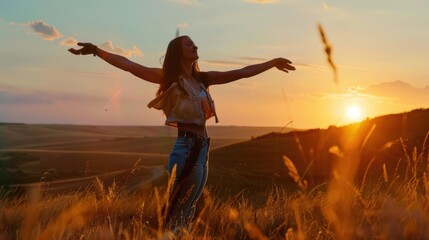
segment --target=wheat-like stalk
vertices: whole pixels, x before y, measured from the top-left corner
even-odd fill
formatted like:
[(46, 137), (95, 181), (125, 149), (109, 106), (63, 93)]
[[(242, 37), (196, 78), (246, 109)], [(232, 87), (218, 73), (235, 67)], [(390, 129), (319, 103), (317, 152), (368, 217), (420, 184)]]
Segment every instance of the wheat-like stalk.
[(328, 41), (327, 37), (321, 24), (319, 24), (318, 27), (319, 33), (321, 37), (322, 42), (324, 46), (324, 49), (327, 60), (333, 72), (334, 78), (334, 82), (337, 83), (338, 83), (338, 79), (337, 68), (333, 61), (332, 54), (332, 46)]
[(390, 180), (389, 179), (387, 171), (386, 166), (387, 165), (383, 164), (383, 174), (384, 180), (386, 183)]
[(289, 176), (295, 181), (301, 189), (302, 190), (306, 190), (308, 186), (307, 181), (302, 179), (298, 172), (298, 171), (293, 163), (288, 157), (283, 155), (283, 161), (288, 171)]
[(258, 240), (268, 240), (268, 238), (262, 234), (262, 233), (258, 227), (250, 223), (245, 223), (244, 227), (246, 231), (247, 231), (249, 235), (249, 239)]

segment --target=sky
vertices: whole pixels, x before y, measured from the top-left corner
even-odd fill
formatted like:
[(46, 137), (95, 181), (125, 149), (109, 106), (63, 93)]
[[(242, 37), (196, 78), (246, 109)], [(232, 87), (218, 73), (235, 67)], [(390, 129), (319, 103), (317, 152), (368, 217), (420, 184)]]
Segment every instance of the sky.
[[(163, 125), (165, 118), (160, 111), (147, 108), (147, 103), (154, 98), (158, 86), (140, 79), (108, 64), (99, 58), (91, 56), (74, 56), (66, 50), (76, 46), (76, 42), (91, 42), (108, 51), (122, 55), (140, 64), (151, 67), (159, 67), (168, 44), (179, 29), (180, 35), (189, 35), (198, 47), (200, 67), (202, 71), (225, 71), (235, 69), (281, 57), (291, 60), (298, 70), (287, 74), (274, 68), (254, 77), (211, 87), (210, 91), (215, 101), (220, 125), (257, 126), (287, 126), (297, 128), (325, 128), (331, 125), (339, 126), (367, 118), (429, 107), (429, 13), (429, 0), (364, 0), (360, 1), (274, 0), (154, 0), (101, 1), (0, 0), (0, 122), (112, 125)], [(334, 81), (333, 73), (327, 61), (318, 28), (320, 23), (333, 50), (331, 56), (338, 70), (338, 81)], [(209, 119), (207, 125), (214, 125), (214, 119)]]

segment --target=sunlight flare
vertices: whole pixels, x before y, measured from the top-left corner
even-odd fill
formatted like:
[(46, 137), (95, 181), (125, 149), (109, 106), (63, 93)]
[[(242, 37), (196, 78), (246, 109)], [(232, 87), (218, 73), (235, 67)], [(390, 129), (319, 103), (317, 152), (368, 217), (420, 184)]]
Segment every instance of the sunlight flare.
[(354, 121), (357, 121), (362, 119), (362, 108), (360, 106), (356, 105), (351, 105), (346, 108), (345, 116), (346, 114), (347, 119)]

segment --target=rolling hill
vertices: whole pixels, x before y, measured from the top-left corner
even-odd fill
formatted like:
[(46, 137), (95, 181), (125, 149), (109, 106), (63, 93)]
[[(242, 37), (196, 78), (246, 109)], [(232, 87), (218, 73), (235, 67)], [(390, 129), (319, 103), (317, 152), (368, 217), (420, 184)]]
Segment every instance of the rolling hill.
[[(89, 126), (50, 124), (21, 124), (1, 123), (0, 128), (0, 185), (19, 184), (25, 184), (40, 181), (44, 174), (48, 170), (52, 173), (50, 177), (53, 181), (83, 178), (131, 168), (141, 158), (140, 165), (146, 167), (156, 167), (167, 164), (168, 155), (175, 141), (176, 129), (164, 126)], [(209, 126), (208, 130), (212, 137), (212, 149), (214, 149), (234, 143), (248, 140), (255, 136), (280, 129), (276, 127)]]
[[(358, 183), (368, 168), (368, 181), (378, 181), (383, 174), (382, 167), (384, 163), (388, 173), (408, 174), (410, 170), (407, 163), (414, 155), (427, 156), (429, 147), (425, 139), (429, 130), (429, 109), (419, 109), (409, 112), (382, 116), (341, 127), (332, 126), (327, 129), (296, 130), (279, 134), (279, 128), (235, 127), (209, 127), (212, 139), (208, 185), (235, 194), (245, 189), (251, 191), (269, 189), (274, 186), (287, 186), (292, 190), (296, 187), (290, 177), (283, 161), (283, 156), (287, 156), (294, 164), (301, 175), (305, 174), (305, 179), (313, 186), (329, 180), (333, 167), (338, 161), (354, 161), (357, 165), (356, 178)], [(78, 126), (70, 125), (50, 125), (0, 124), (0, 181), (1, 185), (8, 184), (38, 182), (42, 177), (44, 172), (50, 169), (56, 169), (52, 181), (61, 181), (67, 179), (81, 179), (102, 174), (114, 177), (113, 172), (132, 168), (138, 159), (141, 159), (140, 165), (146, 168), (141, 179), (152, 179), (151, 174), (159, 175), (159, 168), (167, 164), (168, 154), (174, 142), (175, 130), (161, 126), (145, 127)], [(421, 162), (418, 169), (426, 169), (426, 163)], [(355, 155), (348, 155), (351, 150)], [(343, 160), (338, 156), (344, 154)]]
[[(314, 129), (302, 131), (294, 131), (286, 133), (277, 133), (273, 132), (255, 138), (251, 140), (216, 149), (211, 152), (209, 184), (227, 186), (233, 192), (238, 192), (244, 189), (263, 189), (275, 185), (290, 185), (291, 179), (283, 161), (283, 156), (287, 156), (294, 164), (300, 174), (306, 173), (305, 178), (313, 185), (329, 180), (335, 161), (359, 161), (356, 176), (359, 182), (367, 168), (369, 181), (377, 181), (382, 175), (382, 165), (385, 164), (388, 173), (396, 172), (401, 175), (406, 174), (408, 158), (416, 148), (416, 154), (428, 155), (429, 142), (424, 142), (429, 130), (429, 109), (420, 109), (409, 112), (382, 116), (341, 127), (332, 126), (327, 129)], [(345, 153), (345, 159), (339, 159), (337, 155), (333, 153), (332, 148)], [(348, 158), (346, 150), (354, 149), (355, 156)], [(424, 170), (427, 166), (421, 166)]]

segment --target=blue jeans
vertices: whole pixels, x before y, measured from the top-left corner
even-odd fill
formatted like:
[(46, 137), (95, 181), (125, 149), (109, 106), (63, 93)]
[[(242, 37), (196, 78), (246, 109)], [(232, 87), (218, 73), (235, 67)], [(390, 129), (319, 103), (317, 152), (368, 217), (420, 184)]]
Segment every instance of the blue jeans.
[[(201, 195), (207, 180), (208, 172), (208, 155), (210, 143), (210, 139), (204, 137), (198, 157), (192, 169), (187, 177), (181, 180), (181, 186), (179, 194), (170, 214), (169, 227), (171, 231), (178, 227), (182, 227), (188, 224), (194, 216), (196, 203)], [(185, 164), (190, 152), (196, 141), (196, 138), (186, 137), (177, 137), (175, 144), (169, 158), (168, 169), (171, 176), (173, 168), (176, 165), (176, 174), (173, 189), (176, 187), (179, 181), (180, 175), (183, 171)]]

